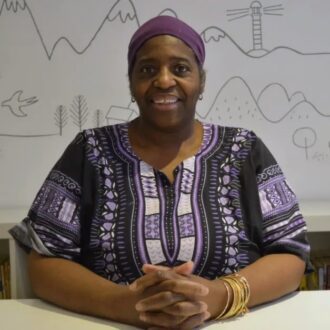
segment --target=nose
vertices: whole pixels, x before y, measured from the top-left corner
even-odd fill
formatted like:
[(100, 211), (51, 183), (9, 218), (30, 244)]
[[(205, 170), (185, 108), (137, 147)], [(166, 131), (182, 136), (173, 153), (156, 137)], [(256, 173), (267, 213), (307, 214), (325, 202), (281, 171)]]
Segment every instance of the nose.
[(175, 86), (176, 83), (175, 78), (172, 72), (166, 67), (162, 67), (159, 71), (155, 78), (154, 82), (154, 86), (161, 89), (168, 89), (174, 86)]

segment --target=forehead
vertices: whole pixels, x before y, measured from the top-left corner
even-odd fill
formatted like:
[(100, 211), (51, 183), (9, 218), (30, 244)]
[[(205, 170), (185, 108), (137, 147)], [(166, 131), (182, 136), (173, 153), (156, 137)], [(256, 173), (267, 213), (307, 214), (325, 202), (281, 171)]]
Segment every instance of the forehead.
[(152, 38), (147, 41), (143, 44), (139, 50), (136, 55), (136, 61), (146, 60), (149, 59), (160, 60), (166, 58), (181, 58), (193, 62), (197, 63), (195, 55), (192, 49), (185, 43), (181, 40), (173, 36), (169, 35), (161, 35)]

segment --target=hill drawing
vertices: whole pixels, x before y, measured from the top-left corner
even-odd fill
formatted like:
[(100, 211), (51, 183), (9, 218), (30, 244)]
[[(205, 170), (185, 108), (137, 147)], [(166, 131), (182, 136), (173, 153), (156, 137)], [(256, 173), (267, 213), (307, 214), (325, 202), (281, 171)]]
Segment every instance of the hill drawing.
[[(221, 120), (224, 113), (228, 114), (227, 119), (234, 119), (234, 116), (239, 119), (244, 119), (244, 117), (250, 117), (258, 120), (263, 119), (271, 123), (275, 124), (280, 122), (287, 118), (290, 119), (299, 119), (303, 117), (307, 119), (310, 114), (309, 112), (313, 112), (321, 117), (330, 118), (330, 115), (325, 114), (318, 110), (312, 102), (307, 100), (303, 92), (297, 91), (290, 96), (284, 86), (279, 83), (272, 83), (265, 86), (259, 94), (255, 96), (247, 82), (242, 78), (238, 76), (234, 76), (227, 80), (218, 91), (208, 111), (204, 115), (198, 114), (201, 119), (208, 119), (217, 113), (217, 118)], [(297, 115), (298, 111), (297, 108), (303, 105), (305, 106), (302, 114)], [(267, 111), (275, 108), (279, 109), (277, 112)], [(308, 111), (306, 110), (307, 105)]]

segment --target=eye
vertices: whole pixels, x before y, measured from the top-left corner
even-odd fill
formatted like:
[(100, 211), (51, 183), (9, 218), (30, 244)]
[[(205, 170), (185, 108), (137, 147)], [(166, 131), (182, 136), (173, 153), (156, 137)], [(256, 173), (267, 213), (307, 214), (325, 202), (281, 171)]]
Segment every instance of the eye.
[(155, 73), (156, 69), (154, 66), (150, 65), (144, 65), (142, 66), (141, 67), (139, 71), (141, 72), (139, 73), (151, 75)]
[(188, 66), (184, 64), (179, 64), (175, 66), (175, 73), (179, 75), (183, 75), (189, 72), (190, 70)]

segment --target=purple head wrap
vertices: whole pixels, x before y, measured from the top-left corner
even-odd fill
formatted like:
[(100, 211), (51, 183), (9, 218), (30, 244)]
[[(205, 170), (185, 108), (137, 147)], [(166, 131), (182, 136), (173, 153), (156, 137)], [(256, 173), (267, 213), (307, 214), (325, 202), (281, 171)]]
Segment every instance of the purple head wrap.
[(172, 16), (157, 16), (144, 23), (132, 36), (128, 49), (128, 72), (131, 73), (137, 52), (144, 43), (151, 38), (160, 35), (170, 35), (176, 37), (184, 42), (193, 50), (200, 65), (203, 65), (205, 58), (205, 49), (204, 44), (199, 34), (191, 27), (182, 21)]

